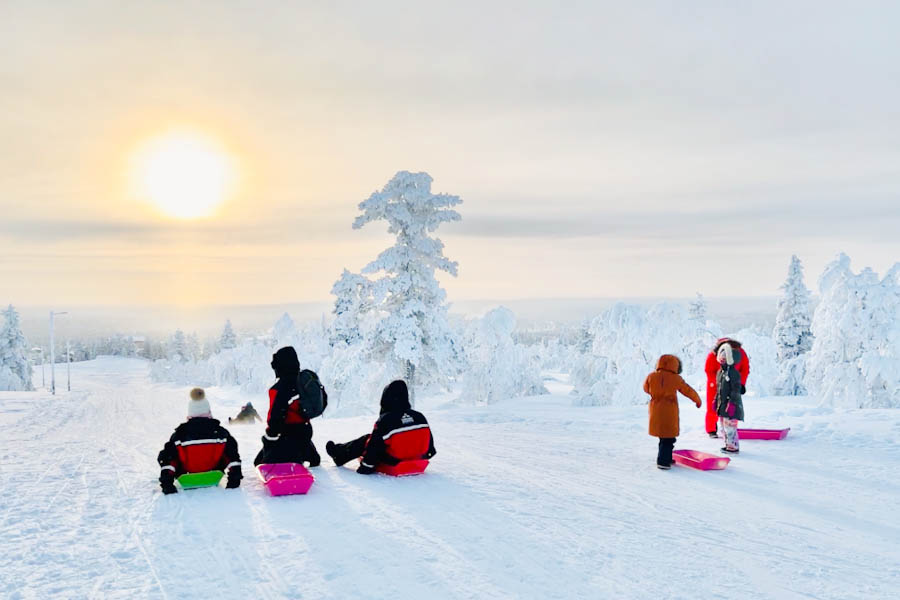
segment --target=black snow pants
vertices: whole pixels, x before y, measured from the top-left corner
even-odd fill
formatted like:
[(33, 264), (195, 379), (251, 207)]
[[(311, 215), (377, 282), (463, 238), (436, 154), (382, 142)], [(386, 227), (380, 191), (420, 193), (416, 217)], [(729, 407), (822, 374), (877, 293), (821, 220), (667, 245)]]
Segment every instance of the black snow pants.
[(329, 454), (334, 460), (337, 465), (340, 466), (354, 459), (361, 458), (365, 451), (371, 434), (366, 434), (358, 438), (345, 443), (335, 443)]
[(309, 423), (287, 425), (277, 440), (269, 440), (263, 437), (263, 447), (254, 460), (254, 465), (277, 463), (301, 463), (308, 462), (310, 467), (319, 466), (321, 459), (312, 440), (313, 429)]
[(659, 438), (657, 464), (663, 466), (671, 466), (673, 462), (672, 454), (676, 438)]

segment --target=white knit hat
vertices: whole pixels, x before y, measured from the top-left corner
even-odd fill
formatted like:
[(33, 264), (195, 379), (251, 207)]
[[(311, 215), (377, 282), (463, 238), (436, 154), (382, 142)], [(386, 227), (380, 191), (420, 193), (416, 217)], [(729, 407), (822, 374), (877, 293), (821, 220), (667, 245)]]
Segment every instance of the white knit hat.
[(731, 345), (725, 342), (720, 348), (717, 355), (718, 362), (721, 364), (733, 365), (734, 363), (733, 350)]
[(190, 393), (191, 400), (189, 401), (188, 412), (188, 418), (204, 417), (211, 418), (211, 410), (208, 402), (205, 397), (205, 391), (201, 388), (193, 388)]

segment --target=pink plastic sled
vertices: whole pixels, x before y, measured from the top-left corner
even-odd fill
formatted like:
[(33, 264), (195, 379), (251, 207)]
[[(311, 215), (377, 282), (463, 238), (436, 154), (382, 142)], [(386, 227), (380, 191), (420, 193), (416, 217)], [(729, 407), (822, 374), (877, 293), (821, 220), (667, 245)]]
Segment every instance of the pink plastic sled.
[(738, 433), (739, 439), (781, 440), (786, 438), (790, 429), (790, 428), (772, 430), (768, 429), (738, 429)]
[(704, 471), (711, 470), (720, 470), (725, 468), (730, 461), (730, 458), (715, 455), (694, 450), (673, 450), (673, 461), (680, 465)]
[(272, 496), (300, 494), (307, 494), (314, 481), (314, 477), (302, 464), (294, 463), (274, 463), (270, 464), (260, 464), (257, 468), (258, 473), (266, 488)]
[(376, 472), (392, 476), (406, 476), (422, 474), (426, 469), (430, 461), (423, 458), (419, 460), (410, 460), (402, 461), (396, 465), (379, 464), (376, 468)]

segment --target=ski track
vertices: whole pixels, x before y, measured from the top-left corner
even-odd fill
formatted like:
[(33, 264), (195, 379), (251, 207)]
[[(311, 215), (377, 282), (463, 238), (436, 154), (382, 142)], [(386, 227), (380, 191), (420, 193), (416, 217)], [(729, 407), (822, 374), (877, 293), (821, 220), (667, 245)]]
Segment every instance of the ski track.
[[(186, 389), (149, 383), (146, 363), (119, 358), (73, 365), (79, 391), (59, 394), (0, 395), (0, 482), (0, 597), (13, 599), (50, 598), (437, 598), (460, 599), (551, 598), (768, 598), (833, 600), (893, 598), (900, 587), (900, 483), (899, 411), (834, 411), (813, 406), (805, 399), (747, 399), (758, 426), (792, 426), (785, 442), (742, 442), (742, 452), (724, 472), (704, 473), (681, 468), (661, 473), (654, 466), (656, 440), (646, 435), (644, 408), (576, 408), (564, 396), (518, 399), (487, 407), (443, 407), (429, 411), (439, 453), (425, 476), (410, 478), (364, 477), (324, 461), (308, 496), (269, 498), (251, 468), (262, 426), (229, 426), (240, 444), (246, 474), (240, 490), (201, 489), (164, 497), (159, 493), (155, 457), (176, 424), (185, 418)], [(323, 455), (326, 439), (345, 441), (370, 429), (372, 417), (316, 420), (316, 443)], [(683, 404), (680, 446), (715, 452), (721, 442), (704, 437), (701, 412)], [(232, 390), (209, 390), (214, 413), (225, 422), (247, 398)]]

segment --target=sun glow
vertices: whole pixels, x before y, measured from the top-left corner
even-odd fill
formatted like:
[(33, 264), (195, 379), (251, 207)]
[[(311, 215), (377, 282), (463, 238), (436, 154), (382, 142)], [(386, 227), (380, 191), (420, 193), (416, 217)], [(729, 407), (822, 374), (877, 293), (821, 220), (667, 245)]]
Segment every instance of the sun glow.
[(184, 219), (193, 219), (211, 216), (231, 193), (236, 179), (234, 161), (222, 145), (203, 135), (189, 132), (173, 132), (149, 140), (135, 153), (132, 179), (138, 195), (149, 201), (168, 216)]

